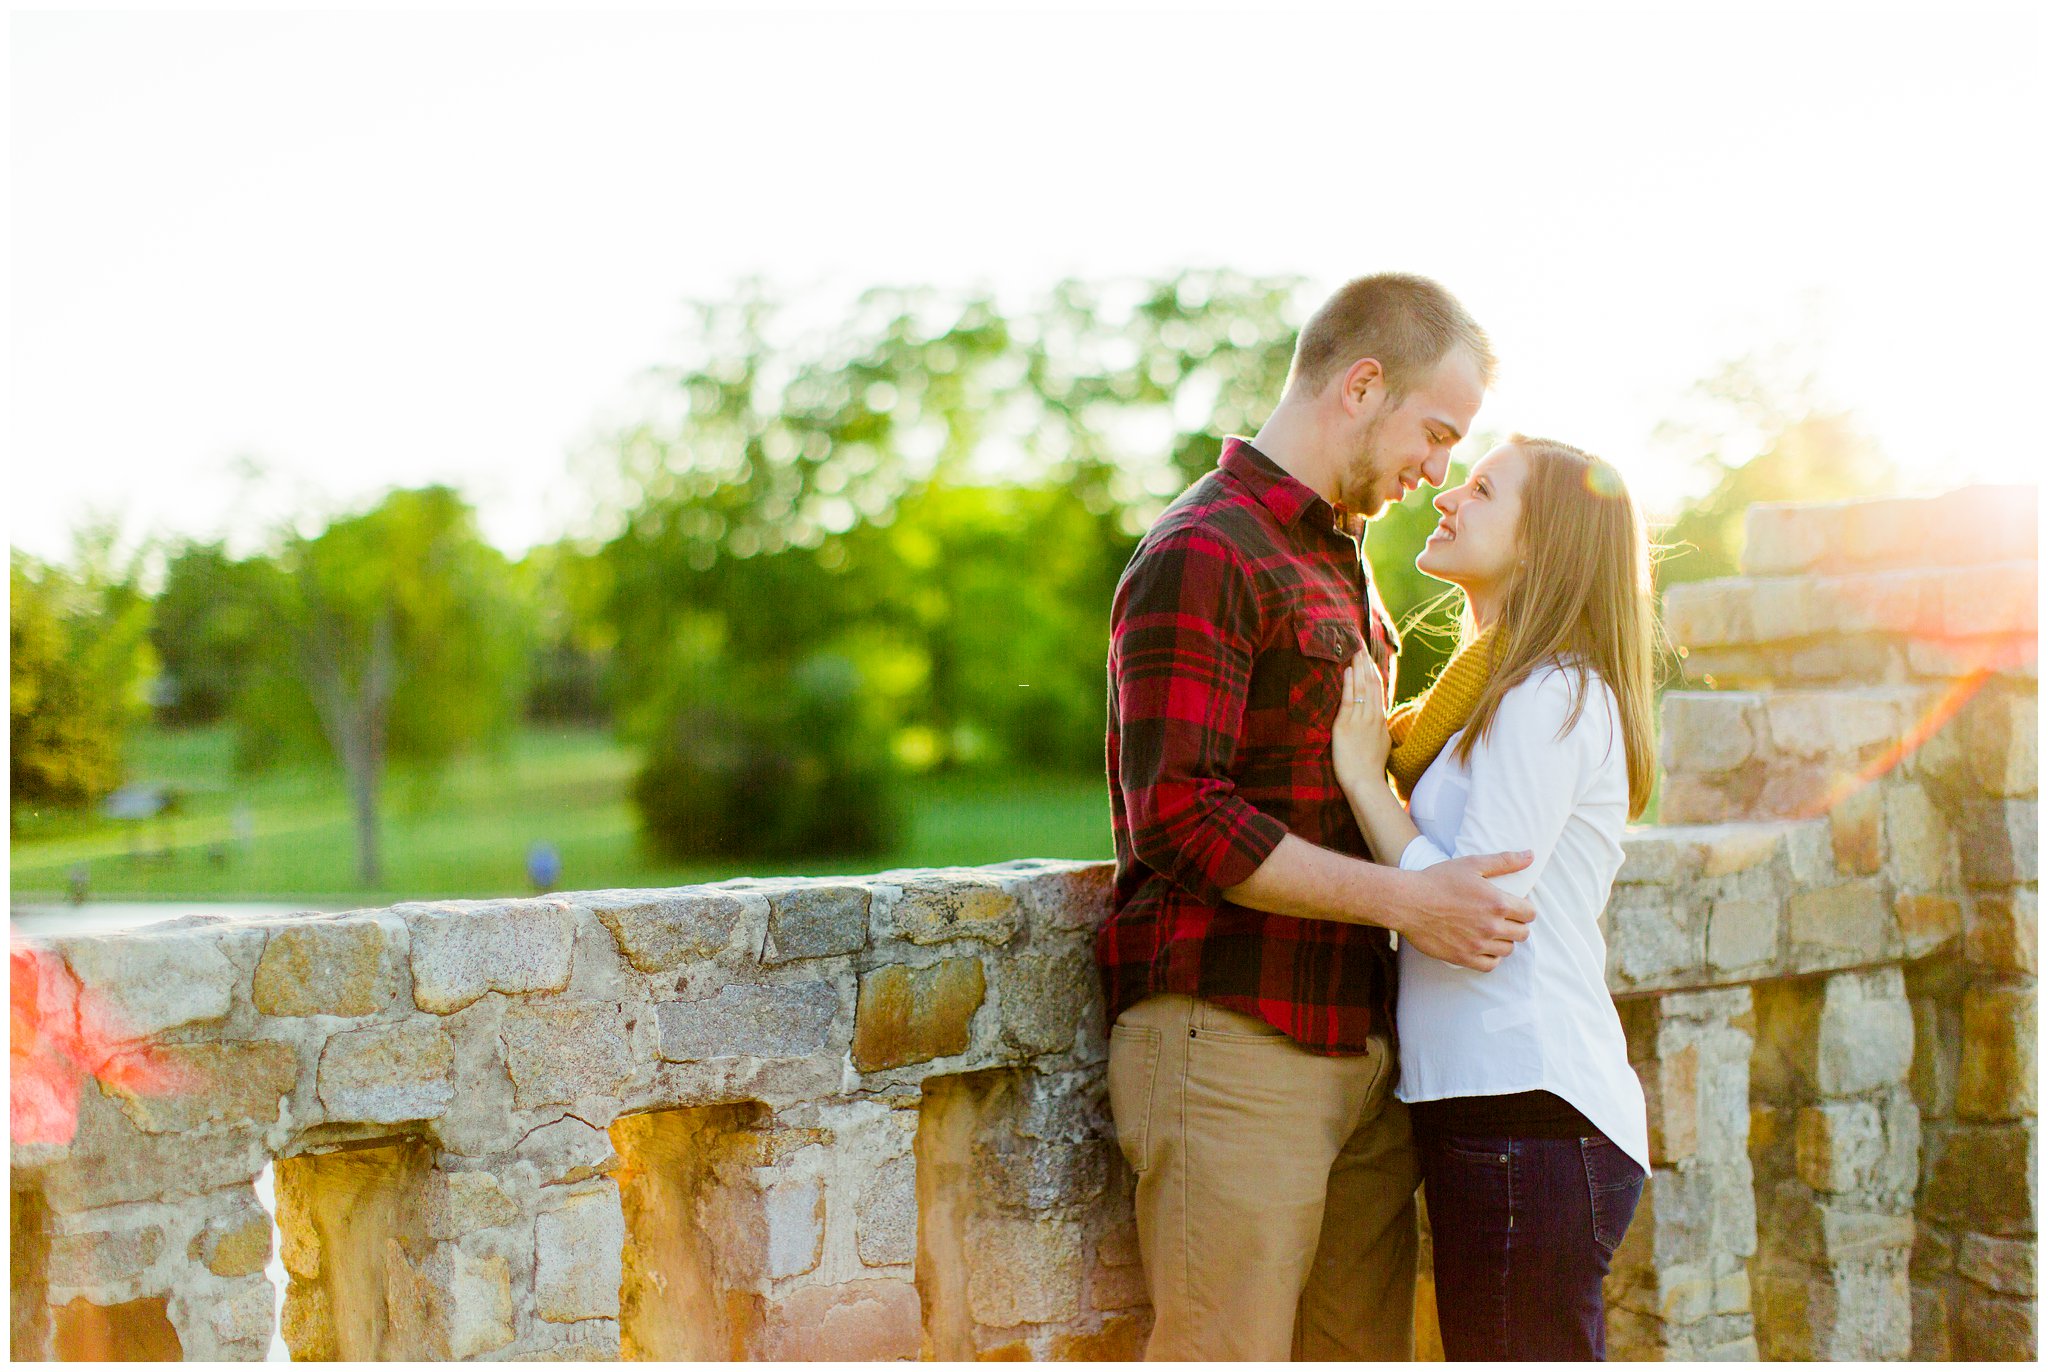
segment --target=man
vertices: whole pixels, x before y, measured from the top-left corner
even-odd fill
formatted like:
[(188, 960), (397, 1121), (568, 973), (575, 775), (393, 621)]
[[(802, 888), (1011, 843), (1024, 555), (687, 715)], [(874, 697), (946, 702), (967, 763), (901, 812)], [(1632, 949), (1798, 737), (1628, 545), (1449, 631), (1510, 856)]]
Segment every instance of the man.
[(1413, 874), (1373, 863), (1336, 780), (1328, 749), (1345, 667), (1363, 645), (1390, 683), (1396, 640), (1362, 558), (1363, 522), (1419, 484), (1443, 485), (1451, 452), (1478, 410), (1494, 364), (1485, 334), (1438, 284), (1391, 273), (1349, 282), (1303, 327), (1280, 404), (1253, 440), (1227, 439), (1220, 462), (1162, 515), (1140, 544), (1118, 586), (1112, 612), (1108, 762), (1117, 862), (1113, 912), (1096, 941), (1112, 1028), (1108, 1085), (1121, 1148), (1137, 1176), (1138, 1236), (1156, 1319), (1147, 1357), (1164, 1359), (1411, 1358), (1417, 1174), (1404, 1105), (1393, 1099), (1393, 934), (1448, 962), (1487, 971), (1525, 937), (1533, 909), (1484, 879), (1526, 866), (1528, 854), (1462, 859)]

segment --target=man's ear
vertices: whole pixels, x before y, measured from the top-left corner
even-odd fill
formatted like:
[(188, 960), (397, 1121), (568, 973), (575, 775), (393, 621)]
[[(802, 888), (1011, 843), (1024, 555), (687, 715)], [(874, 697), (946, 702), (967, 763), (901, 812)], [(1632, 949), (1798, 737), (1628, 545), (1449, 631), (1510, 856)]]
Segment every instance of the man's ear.
[(1366, 357), (1355, 361), (1341, 376), (1339, 394), (1347, 409), (1353, 412), (1375, 408), (1386, 390), (1384, 373), (1380, 363), (1374, 358)]

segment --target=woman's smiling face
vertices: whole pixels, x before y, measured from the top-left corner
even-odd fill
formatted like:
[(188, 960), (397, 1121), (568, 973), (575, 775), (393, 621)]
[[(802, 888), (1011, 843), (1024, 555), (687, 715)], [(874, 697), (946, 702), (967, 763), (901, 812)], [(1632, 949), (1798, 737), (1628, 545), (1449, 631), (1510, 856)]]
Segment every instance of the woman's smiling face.
[(1477, 462), (1462, 485), (1441, 492), (1432, 502), (1441, 519), (1416, 560), (1416, 567), (1429, 576), (1461, 587), (1474, 602), (1492, 601), (1504, 587), (1520, 557), (1519, 530), (1522, 505), (1521, 494), (1529, 466), (1528, 455), (1511, 443), (1495, 447)]

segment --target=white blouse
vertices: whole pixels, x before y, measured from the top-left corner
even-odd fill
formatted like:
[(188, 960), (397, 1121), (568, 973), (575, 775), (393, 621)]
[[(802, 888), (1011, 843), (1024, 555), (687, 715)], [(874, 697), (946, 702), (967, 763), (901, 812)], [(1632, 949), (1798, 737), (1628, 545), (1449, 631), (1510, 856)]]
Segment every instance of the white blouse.
[(1598, 921), (1623, 858), (1621, 839), (1627, 816), (1628, 778), (1615, 698), (1604, 680), (1590, 672), (1585, 708), (1566, 731), (1577, 672), (1551, 663), (1506, 692), (1490, 728), (1465, 764), (1455, 757), (1456, 734), (1417, 782), (1408, 809), (1420, 835), (1401, 853), (1401, 869), (1419, 870), (1458, 856), (1527, 849), (1535, 855), (1529, 868), (1494, 880), (1504, 889), (1530, 899), (1537, 913), (1527, 938), (1490, 972), (1475, 972), (1436, 960), (1401, 942), (1397, 1010), (1401, 1073), (1396, 1095), (1405, 1102), (1545, 1089), (1566, 1100), (1646, 1170), (1650, 1170), (1644, 1098), (1605, 979), (1606, 949)]

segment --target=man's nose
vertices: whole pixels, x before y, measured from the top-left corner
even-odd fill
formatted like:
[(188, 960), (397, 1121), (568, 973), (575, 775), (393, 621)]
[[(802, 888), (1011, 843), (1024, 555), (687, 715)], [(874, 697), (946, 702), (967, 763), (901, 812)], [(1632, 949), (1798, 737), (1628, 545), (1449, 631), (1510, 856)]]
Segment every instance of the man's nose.
[(1432, 453), (1423, 463), (1423, 472), (1428, 485), (1442, 487), (1447, 479), (1449, 454), (1448, 449)]

